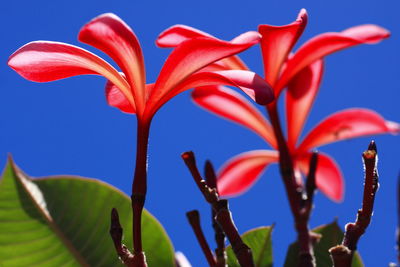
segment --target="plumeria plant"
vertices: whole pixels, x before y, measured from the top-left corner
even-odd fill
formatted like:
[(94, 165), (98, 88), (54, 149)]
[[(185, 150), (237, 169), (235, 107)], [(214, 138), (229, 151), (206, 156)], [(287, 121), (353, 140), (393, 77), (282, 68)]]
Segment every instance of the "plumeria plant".
[(136, 165), (132, 188), (132, 201), (134, 246), (134, 254), (126, 259), (127, 265), (131, 261), (140, 266), (146, 265), (142, 248), (141, 229), (141, 214), (144, 206), (147, 187), (147, 152), (150, 123), (157, 110), (165, 103), (174, 96), (185, 90), (202, 85), (225, 84), (236, 86), (260, 103), (267, 103), (272, 101), (274, 97), (270, 86), (260, 77), (250, 71), (200, 71), (205, 67), (214, 62), (242, 51), (257, 43), (261, 39), (257, 32), (249, 32), (239, 36), (230, 42), (225, 42), (206, 37), (189, 40), (184, 42), (175, 49), (166, 61), (155, 84), (146, 84), (143, 57), (140, 45), (134, 33), (120, 18), (112, 14), (105, 14), (97, 17), (83, 27), (79, 34), (79, 40), (104, 52), (114, 59), (123, 72), (119, 72), (107, 62), (88, 51), (68, 44), (44, 41), (38, 41), (29, 43), (19, 49), (9, 58), (8, 65), (29, 81), (46, 82), (83, 74), (100, 74), (109, 80), (106, 86), (106, 96), (109, 104), (116, 107), (125, 112), (135, 114), (137, 119), (137, 140)]
[[(24, 45), (10, 56), (8, 65), (24, 78), (36, 82), (47, 82), (84, 74), (96, 74), (106, 78), (105, 93), (108, 104), (136, 117), (137, 123), (136, 165), (132, 181), (132, 193), (130, 198), (101, 182), (75, 177), (32, 179), (22, 172), (10, 158), (0, 185), (0, 202), (19, 211), (12, 212), (0, 208), (0, 217), (10, 221), (23, 218), (28, 224), (20, 227), (0, 220), (1, 229), (28, 244), (33, 240), (40, 240), (44, 232), (55, 241), (40, 244), (51, 252), (29, 257), (36, 246), (25, 245), (24, 251), (11, 244), (9, 249), (0, 248), (0, 266), (61, 266), (61, 262), (77, 266), (117, 266), (119, 258), (124, 266), (191, 266), (181, 254), (174, 254), (171, 244), (161, 225), (144, 210), (147, 188), (148, 141), (151, 121), (158, 110), (167, 102), (181, 92), (193, 88), (192, 97), (195, 103), (216, 114), (248, 128), (258, 134), (274, 150), (258, 150), (243, 153), (230, 159), (216, 174), (210, 161), (206, 163), (204, 178), (197, 169), (194, 152), (184, 152), (182, 156), (205, 200), (210, 204), (217, 248), (213, 254), (203, 235), (197, 211), (188, 212), (187, 216), (210, 266), (272, 266), (271, 227), (263, 227), (240, 235), (234, 223), (226, 198), (242, 194), (251, 187), (270, 163), (279, 163), (281, 173), (298, 235), (295, 253), (289, 248), (287, 266), (329, 266), (331, 261), (323, 263), (313, 254), (329, 255), (327, 249), (313, 253), (327, 240), (326, 236), (341, 231), (331, 226), (326, 234), (320, 229), (319, 235), (308, 228), (315, 190), (320, 190), (335, 202), (343, 200), (344, 184), (340, 168), (330, 156), (314, 151), (317, 147), (345, 139), (368, 135), (400, 132), (400, 124), (386, 120), (374, 111), (360, 108), (353, 108), (335, 113), (322, 121), (300, 141), (301, 132), (320, 87), (325, 56), (339, 50), (357, 45), (377, 43), (391, 35), (387, 30), (375, 25), (364, 25), (353, 27), (338, 33), (325, 33), (312, 38), (295, 51), (291, 52), (306, 26), (308, 18), (305, 10), (301, 10), (295, 22), (284, 26), (260, 25), (258, 30), (244, 33), (226, 42), (189, 26), (175, 25), (161, 33), (156, 42), (159, 47), (174, 47), (154, 83), (146, 83), (143, 54), (137, 37), (127, 24), (114, 14), (99, 15), (81, 28), (78, 40), (98, 49), (112, 58), (120, 70), (96, 55), (80, 47), (60, 42), (36, 41)], [(363, 204), (355, 223), (348, 224), (343, 240), (328, 243), (334, 266), (363, 266), (355, 252), (358, 240), (370, 222), (375, 194), (378, 187), (377, 154), (376, 144), (372, 141), (363, 155), (366, 173)], [(260, 43), (264, 68), (264, 78), (252, 72), (236, 54), (256, 45)], [(111, 210), (111, 223), (103, 207), (89, 207), (86, 211), (84, 200), (66, 197), (69, 188), (88, 191)], [(283, 132), (277, 106), (279, 98), (286, 88), (286, 121), (287, 135)], [(89, 227), (100, 227), (95, 234), (74, 228), (83, 221)], [(252, 102), (265, 107), (268, 120)], [(238, 88), (246, 97), (227, 86)], [(54, 254), (61, 255), (69, 260), (60, 260)], [(57, 244), (57, 251), (50, 251), (53, 244)], [(71, 222), (67, 219), (72, 216), (79, 221)], [(19, 254), (27, 254), (28, 257), (14, 257)], [(38, 229), (27, 236), (29, 229)], [(83, 202), (78, 207), (71, 204)], [(65, 212), (60, 210), (60, 205), (65, 207)], [(230, 245), (226, 248), (225, 237)]]
[[(323, 71), (323, 57), (336, 51), (364, 43), (369, 44), (376, 43), (390, 36), (387, 30), (375, 25), (362, 25), (350, 28), (338, 33), (323, 33), (309, 40), (295, 52), (291, 54), (292, 49), (303, 32), (308, 20), (306, 11), (302, 9), (294, 23), (283, 26), (260, 25), (258, 30), (262, 36), (261, 47), (265, 79), (274, 90), (275, 100), (265, 106), (270, 119), (265, 118), (252, 103), (231, 89), (221, 86), (197, 87), (192, 94), (194, 102), (209, 111), (222, 117), (235, 122), (254, 131), (275, 150), (260, 150), (245, 152), (228, 160), (218, 173), (217, 186), (219, 195), (227, 197), (243, 193), (249, 189), (271, 163), (279, 163), (282, 177), (294, 218), (302, 255), (308, 260), (313, 259), (312, 244), (313, 235), (309, 235), (308, 222), (311, 205), (304, 205), (312, 196), (308, 194), (303, 180), (310, 172), (311, 151), (317, 147), (333, 142), (366, 135), (389, 133), (396, 134), (400, 132), (400, 124), (386, 120), (374, 111), (360, 108), (353, 108), (337, 112), (322, 121), (299, 142), (301, 131), (319, 90)], [(334, 201), (341, 201), (344, 193), (344, 184), (341, 172), (334, 160), (326, 154), (318, 153), (315, 177), (317, 188)], [(180, 24), (168, 29), (159, 36), (157, 44), (163, 47), (173, 47), (188, 39), (211, 35)], [(285, 100), (287, 136), (283, 133), (277, 107), (278, 99), (284, 88), (288, 88)], [(240, 63), (233, 66), (221, 61), (214, 64), (215, 68), (226, 69), (236, 68), (246, 70), (245, 65), (237, 56), (236, 60)]]

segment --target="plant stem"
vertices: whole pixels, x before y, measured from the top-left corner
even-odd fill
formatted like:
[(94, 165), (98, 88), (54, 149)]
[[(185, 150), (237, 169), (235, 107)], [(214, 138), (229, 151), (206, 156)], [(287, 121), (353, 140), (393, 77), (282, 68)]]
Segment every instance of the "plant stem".
[(280, 172), (283, 180), (291, 210), (294, 217), (296, 230), (298, 235), (299, 249), (299, 260), (298, 262), (300, 267), (315, 267), (315, 259), (313, 253), (312, 237), (309, 230), (308, 223), (310, 214), (302, 211), (302, 202), (303, 204), (302, 194), (303, 188), (297, 184), (295, 177), (293, 163), (287, 143), (283, 133), (278, 113), (276, 100), (274, 102), (268, 105), (267, 109), (274, 131), (278, 143)]
[(128, 267), (134, 267), (134, 256), (124, 244), (122, 244), (123, 229), (121, 225), (119, 220), (119, 216), (117, 210), (113, 207), (111, 214), (111, 221), (109, 233), (112, 238), (117, 254), (124, 265)]
[(369, 149), (362, 154), (363, 158), (365, 170), (364, 190), (362, 206), (361, 210), (359, 210), (357, 214), (357, 218), (355, 223), (346, 225), (346, 232), (342, 243), (346, 246), (351, 250), (355, 250), (357, 245), (358, 240), (365, 231), (370, 223), (372, 215), (375, 196), (378, 186), (378, 176), (376, 166), (377, 160), (377, 156), (376, 149)]
[(292, 159), (282, 130), (278, 112), (276, 101), (267, 106), (267, 110), (269, 115), (278, 144), (279, 156), (279, 160), (280, 172), (284, 183), (290, 206), (292, 212), (295, 217), (297, 216), (300, 210), (301, 196), (301, 192), (297, 183), (296, 184)]
[[(216, 260), (216, 267), (226, 267), (226, 257), (227, 259), (225, 248), (225, 240), (226, 238), (224, 233), (220, 226), (216, 220), (216, 214), (215, 210), (211, 206), (211, 214), (212, 226), (214, 230), (215, 235), (215, 239), (217, 246), (215, 250)], [(206, 179), (207, 184), (211, 189), (215, 189), (218, 194), (216, 182), (216, 176), (214, 168), (210, 161), (206, 161), (204, 172)]]
[(318, 162), (318, 152), (314, 150), (310, 159), (309, 168), (309, 172), (307, 177), (306, 186), (306, 197), (305, 210), (309, 215), (311, 211), (313, 203), (313, 199), (316, 188), (316, 173)]
[(255, 266), (253, 258), (252, 251), (243, 241), (235, 225), (233, 220), (231, 211), (229, 210), (228, 201), (226, 200), (220, 200), (213, 205), (216, 215), (216, 220), (225, 233), (231, 245), (235, 255), (240, 265), (244, 267), (251, 267)]
[(348, 223), (345, 227), (346, 231), (341, 245), (335, 247), (330, 249), (331, 256), (334, 262), (334, 267), (350, 267), (355, 250), (356, 251), (358, 240), (365, 232), (370, 223), (373, 211), (373, 207), (376, 193), (379, 186), (378, 180), (377, 163), (377, 149), (374, 141), (371, 141), (367, 150), (362, 153), (365, 172), (364, 189), (362, 208), (358, 210), (356, 221), (353, 223)]
[(215, 267), (216, 265), (216, 261), (212, 252), (207, 242), (203, 232), (201, 228), (200, 221), (200, 216), (198, 211), (197, 210), (193, 210), (186, 213), (189, 222), (194, 232), (200, 246), (205, 256), (210, 267)]
[(240, 236), (236, 227), (233, 221), (228, 205), (228, 201), (219, 199), (219, 197), (216, 188), (210, 188), (200, 174), (196, 164), (195, 159), (194, 153), (190, 151), (182, 154), (182, 158), (187, 166), (200, 191), (201, 191), (205, 199), (212, 207), (215, 212), (215, 218), (217, 222), (224, 232), (228, 239), (231, 245), (237, 259), (240, 265), (244, 267), (250, 267), (255, 266), (254, 263), (251, 249), (245, 244)]
[(150, 122), (142, 122), (138, 119), (137, 134), (137, 141), (136, 164), (132, 187), (132, 193), (131, 197), (133, 217), (133, 236), (134, 256), (138, 267), (147, 266), (145, 256), (142, 248), (141, 225), (142, 212), (144, 207), (147, 189), (147, 161), (148, 143)]

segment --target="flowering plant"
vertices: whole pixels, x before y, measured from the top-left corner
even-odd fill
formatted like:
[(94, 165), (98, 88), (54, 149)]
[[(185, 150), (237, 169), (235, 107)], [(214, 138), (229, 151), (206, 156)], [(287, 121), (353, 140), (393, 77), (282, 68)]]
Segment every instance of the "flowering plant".
[[(301, 143), (297, 144), (306, 120), (319, 90), (324, 67), (323, 57), (333, 52), (359, 44), (365, 43), (370, 44), (378, 42), (390, 35), (388, 31), (375, 25), (364, 25), (353, 27), (339, 33), (327, 33), (321, 34), (309, 40), (290, 56), (290, 52), (303, 32), (308, 20), (307, 12), (303, 9), (293, 23), (283, 26), (259, 25), (259, 31), (262, 37), (261, 44), (265, 80), (270, 84), (274, 91), (276, 99), (266, 107), (270, 116), (271, 123), (246, 99), (227, 87), (217, 86), (200, 87), (193, 91), (192, 96), (194, 102), (209, 111), (222, 117), (235, 122), (255, 132), (273, 148), (277, 150), (287, 150), (294, 165), (294, 172), (308, 174), (309, 151), (316, 147), (345, 139), (374, 134), (390, 133), (395, 134), (400, 131), (400, 125), (394, 122), (386, 121), (379, 115), (372, 111), (366, 109), (354, 108), (338, 112), (320, 122), (304, 139)], [(239, 155), (228, 162), (220, 172), (218, 182), (219, 193), (223, 196), (237, 195), (249, 189), (268, 165), (279, 161), (279, 155), (278, 151), (258, 150)], [(318, 188), (333, 200), (339, 201), (343, 198), (344, 182), (339, 168), (332, 158), (320, 153), (316, 177)], [(175, 46), (188, 38), (197, 38), (210, 35), (190, 27), (181, 25), (176, 25), (161, 33), (156, 43), (163, 47)], [(286, 104), (286, 117), (287, 139), (283, 136), (278, 115), (276, 111), (277, 99), (287, 86)], [(237, 65), (227, 64), (223, 61), (215, 63), (220, 69), (239, 69), (248, 70), (247, 66), (236, 56)], [(301, 179), (297, 174), (297, 180), (300, 184)]]
[[(188, 212), (187, 216), (210, 266), (272, 266), (271, 227), (261, 227), (240, 235), (235, 225), (225, 197), (241, 194), (251, 187), (270, 163), (278, 163), (295, 223), (297, 243), (288, 253), (287, 266), (321, 266), (321, 259), (330, 253), (334, 266), (350, 266), (352, 261), (360, 260), (356, 250), (358, 240), (370, 223), (378, 181), (376, 144), (372, 141), (363, 154), (365, 173), (363, 205), (355, 222), (348, 224), (342, 241), (340, 229), (331, 224), (328, 231), (311, 232), (308, 225), (313, 205), (314, 192), (318, 189), (336, 202), (343, 199), (344, 183), (339, 167), (330, 156), (313, 151), (314, 148), (337, 141), (367, 135), (387, 133), (397, 134), (400, 130), (400, 124), (385, 119), (370, 109), (353, 108), (335, 113), (321, 122), (299, 142), (302, 130), (320, 87), (325, 56), (339, 50), (360, 44), (374, 44), (390, 36), (389, 32), (381, 27), (369, 24), (353, 27), (338, 33), (325, 33), (312, 38), (293, 53), (291, 51), (305, 29), (308, 19), (304, 8), (293, 23), (283, 26), (260, 25), (258, 32), (246, 32), (228, 42), (187, 26), (175, 25), (161, 33), (156, 42), (161, 47), (174, 47), (154, 83), (146, 83), (143, 53), (137, 37), (127, 24), (114, 14), (109, 13), (98, 16), (82, 27), (79, 33), (79, 40), (102, 51), (116, 63), (120, 71), (101, 58), (85, 49), (65, 43), (45, 41), (33, 41), (21, 47), (10, 56), (7, 64), (28, 81), (47, 82), (84, 74), (94, 74), (106, 77), (105, 93), (108, 104), (126, 113), (136, 115), (137, 123), (136, 163), (130, 198), (104, 183), (83, 178), (65, 176), (54, 178), (32, 179), (22, 172), (10, 157), (0, 184), (0, 225), (5, 231), (0, 231), (0, 266), (31, 266), (36, 265), (57, 266), (70, 264), (78, 266), (116, 266), (119, 258), (124, 266), (191, 266), (181, 253), (175, 254), (170, 241), (163, 228), (144, 208), (147, 190), (148, 141), (151, 122), (157, 111), (172, 98), (180, 93), (193, 88), (192, 98), (199, 106), (248, 128), (265, 140), (274, 149), (245, 152), (228, 161), (217, 175), (210, 161), (206, 163), (204, 177), (198, 170), (193, 152), (184, 152), (182, 157), (206, 201), (210, 204), (217, 249), (212, 253), (202, 232), (197, 211)], [(253, 72), (235, 55), (259, 43), (261, 47), (264, 66), (264, 79)], [(286, 88), (286, 136), (283, 132), (277, 106), (279, 98)], [(265, 107), (269, 116), (268, 120), (247, 98)], [(248, 98), (243, 96), (227, 86), (239, 88)], [(107, 229), (111, 238), (105, 238)], [(127, 238), (123, 241), (123, 229)], [(341, 237), (334, 240), (331, 235)]]

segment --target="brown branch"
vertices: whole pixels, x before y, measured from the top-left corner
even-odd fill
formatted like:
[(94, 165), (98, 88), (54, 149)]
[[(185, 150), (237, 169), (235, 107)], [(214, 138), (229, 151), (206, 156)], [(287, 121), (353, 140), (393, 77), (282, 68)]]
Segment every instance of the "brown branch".
[(132, 267), (134, 266), (133, 255), (129, 250), (123, 243), (122, 245), (123, 228), (122, 228), (119, 220), (119, 216), (117, 211), (114, 207), (111, 212), (111, 223), (109, 232), (114, 244), (114, 246), (119, 257), (122, 262), (125, 266)]
[(281, 125), (277, 108), (277, 104), (278, 103), (274, 102), (266, 107), (267, 109), (278, 145), (279, 155), (279, 165), (280, 171), (285, 188), (292, 213), (296, 221), (296, 217), (300, 211), (301, 207), (302, 198), (301, 194), (302, 188), (300, 188), (296, 181), (294, 171), (293, 162), (283, 133)]
[(209, 187), (206, 182), (202, 178), (197, 168), (195, 160), (194, 153), (190, 151), (182, 154), (182, 158), (190, 171), (196, 183), (203, 195), (206, 201), (210, 204), (214, 210), (216, 215), (215, 217), (217, 222), (221, 227), (230, 242), (236, 257), (238, 261), (241, 266), (250, 267), (255, 266), (254, 263), (251, 250), (242, 240), (234, 223), (230, 212), (228, 206), (227, 200), (220, 200), (218, 194), (216, 190)]
[[(279, 163), (280, 171), (287, 195), (290, 207), (294, 218), (299, 246), (299, 255), (298, 267), (315, 267), (315, 259), (313, 253), (313, 243), (315, 238), (309, 230), (308, 224), (310, 212), (304, 212), (307, 211), (311, 211), (312, 203), (312, 199), (304, 201), (302, 194), (304, 188), (296, 182), (292, 158), (285, 138), (282, 129), (277, 108), (277, 102), (267, 105), (267, 111), (270, 117), (271, 122), (278, 145), (279, 155)], [(309, 208), (304, 209), (302, 205), (307, 204)]]
[(329, 249), (329, 252), (333, 261), (333, 266), (336, 267), (351, 267), (353, 252), (345, 246), (343, 245), (338, 245)]
[[(224, 232), (216, 221), (216, 214), (215, 210), (211, 207), (212, 222), (212, 226), (214, 230), (215, 235), (215, 239), (217, 246), (215, 250), (216, 260), (216, 267), (225, 267), (226, 265), (227, 257), (225, 249), (225, 240), (226, 238)], [(207, 160), (205, 165), (205, 169), (204, 171), (206, 179), (206, 182), (209, 187), (216, 190), (217, 194), (218, 192), (216, 181), (216, 176), (214, 168), (210, 161)]]
[(309, 167), (309, 171), (306, 182), (306, 203), (305, 207), (309, 217), (312, 208), (314, 194), (317, 187), (316, 186), (316, 173), (318, 162), (318, 153), (317, 151), (313, 151), (313, 152), (310, 159)]
[[(334, 267), (350, 267), (354, 253), (357, 248), (357, 244), (360, 238), (365, 232), (370, 223), (373, 211), (373, 207), (376, 193), (379, 186), (378, 179), (377, 162), (378, 160), (376, 144), (373, 140), (369, 145), (368, 150), (364, 151), (362, 155), (365, 173), (364, 188), (362, 207), (357, 213), (357, 217), (355, 223), (348, 223), (345, 227), (345, 232), (342, 244), (331, 249), (330, 250), (331, 256), (334, 262)], [(340, 253), (340, 251), (344, 251), (346, 253)]]
[(234, 253), (240, 265), (246, 267), (250, 267), (255, 266), (253, 259), (252, 252), (250, 248), (244, 243), (233, 221), (232, 215), (229, 209), (228, 202), (227, 200), (220, 200), (213, 205), (216, 212), (216, 221), (221, 227), (225, 233), (232, 247)]
[(316, 188), (316, 173), (318, 161), (318, 152), (314, 151), (310, 158), (309, 167), (309, 171), (306, 182), (305, 189), (305, 198), (302, 202), (303, 204), (298, 215), (296, 217), (296, 229), (298, 234), (299, 248), (299, 266), (315, 266), (315, 259), (313, 251), (313, 246), (320, 237), (320, 236), (311, 232), (309, 228), (308, 224), (313, 206), (313, 199)]
[(209, 266), (214, 267), (216, 266), (216, 261), (212, 252), (208, 244), (201, 227), (200, 220), (200, 216), (198, 211), (197, 210), (193, 210), (186, 213), (189, 222), (194, 232), (200, 246), (206, 258), (209, 265)]

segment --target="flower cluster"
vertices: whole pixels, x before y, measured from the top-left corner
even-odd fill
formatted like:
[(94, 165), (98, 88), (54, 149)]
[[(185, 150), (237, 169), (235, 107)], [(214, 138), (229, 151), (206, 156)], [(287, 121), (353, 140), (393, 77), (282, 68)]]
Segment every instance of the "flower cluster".
[[(400, 130), (400, 125), (394, 122), (387, 121), (374, 111), (361, 108), (352, 108), (338, 112), (326, 118), (305, 136), (299, 144), (299, 138), (304, 125), (318, 92), (322, 77), (324, 66), (323, 58), (334, 52), (360, 44), (374, 44), (390, 36), (389, 32), (385, 29), (375, 25), (363, 25), (352, 27), (341, 32), (324, 33), (314, 37), (301, 46), (293, 54), (291, 51), (304, 30), (308, 20), (307, 12), (303, 9), (293, 23), (282, 26), (260, 25), (258, 30), (261, 35), (261, 47), (265, 81), (269, 83), (273, 89), (276, 99), (267, 106), (270, 115), (271, 123), (264, 117), (252, 103), (231, 89), (221, 86), (211, 86), (195, 88), (192, 95), (194, 102), (209, 111), (222, 117), (235, 122), (252, 130), (267, 142), (274, 150), (259, 150), (246, 152), (228, 160), (219, 172), (218, 179), (218, 189), (220, 194), (224, 196), (231, 196), (243, 193), (253, 185), (269, 164), (279, 162), (278, 142), (276, 132), (280, 126), (279, 118), (275, 115), (277, 99), (286, 87), (287, 91), (285, 102), (286, 110), (287, 137), (285, 141), (294, 164), (297, 182), (301, 183), (301, 173), (307, 176), (311, 149), (330, 143), (346, 139), (368, 135), (388, 133), (397, 134)], [(316, 176), (318, 188), (329, 197), (338, 202), (343, 198), (344, 184), (341, 172), (334, 160), (326, 154), (320, 153)], [(177, 25), (168, 29), (159, 36), (157, 44), (163, 47), (173, 47), (188, 39), (199, 38), (210, 35), (196, 29), (181, 25)], [(229, 59), (216, 62), (213, 66), (220, 69), (236, 69), (247, 70), (246, 65), (236, 56)]]

